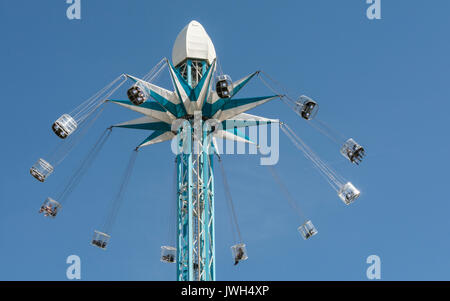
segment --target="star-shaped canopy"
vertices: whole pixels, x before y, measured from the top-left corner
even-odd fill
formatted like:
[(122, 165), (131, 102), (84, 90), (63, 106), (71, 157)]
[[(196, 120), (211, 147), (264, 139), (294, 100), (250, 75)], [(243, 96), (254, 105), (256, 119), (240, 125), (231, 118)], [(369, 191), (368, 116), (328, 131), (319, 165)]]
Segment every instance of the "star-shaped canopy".
[(233, 83), (232, 98), (220, 98), (216, 92), (211, 89), (213, 75), (215, 68), (216, 61), (214, 60), (195, 87), (191, 87), (179, 71), (168, 60), (169, 70), (174, 86), (174, 91), (170, 91), (128, 74), (127, 77), (144, 88), (150, 97), (147, 101), (140, 105), (135, 105), (128, 100), (117, 100), (113, 99), (108, 100), (142, 114), (146, 116), (115, 125), (116, 127), (150, 130), (154, 132), (142, 142), (139, 147), (153, 144), (169, 140), (175, 137), (176, 133), (171, 130), (172, 123), (177, 119), (189, 119), (196, 112), (201, 112), (202, 120), (214, 119), (222, 123), (222, 129), (214, 132), (214, 138), (228, 139), (243, 142), (252, 143), (249, 138), (242, 134), (237, 128), (279, 122), (276, 120), (243, 113), (280, 96), (274, 95), (260, 97), (240, 98), (235, 97), (238, 93), (258, 72), (253, 73)]

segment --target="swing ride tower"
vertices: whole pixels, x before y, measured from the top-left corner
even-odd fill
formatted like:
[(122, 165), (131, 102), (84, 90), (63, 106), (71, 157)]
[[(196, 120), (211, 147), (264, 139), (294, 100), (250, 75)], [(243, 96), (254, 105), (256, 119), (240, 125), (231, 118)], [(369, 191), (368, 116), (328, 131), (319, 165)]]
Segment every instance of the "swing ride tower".
[[(360, 191), (321, 159), (288, 125), (277, 120), (248, 114), (245, 112), (278, 97), (304, 120), (310, 121), (317, 114), (318, 104), (312, 99), (303, 95), (297, 100), (279, 92), (259, 75), (264, 74), (267, 80), (276, 83), (262, 71), (256, 71), (234, 82), (218, 68), (214, 45), (202, 25), (196, 21), (192, 21), (177, 35), (172, 52), (172, 60), (163, 59), (142, 79), (124, 73), (69, 114), (64, 114), (53, 123), (52, 131), (66, 143), (48, 161), (41, 158), (30, 168), (30, 174), (42, 183), (64, 159), (102, 112), (104, 103), (113, 103), (145, 115), (139, 118), (111, 126), (101, 136), (56, 199), (48, 197), (42, 205), (39, 212), (53, 219), (62, 208), (62, 203), (66, 200), (94, 160), (110, 135), (112, 128), (126, 128), (152, 131), (148, 137), (137, 146), (128, 163), (120, 189), (112, 203), (110, 212), (101, 231), (95, 231), (91, 244), (104, 250), (109, 243), (111, 231), (136, 159), (137, 152), (140, 148), (171, 140), (171, 149), (175, 156), (176, 180), (176, 240), (175, 245), (161, 247), (161, 261), (176, 264), (176, 280), (181, 281), (212, 281), (216, 279), (215, 262), (214, 157), (218, 158), (227, 201), (232, 214), (231, 219), (239, 236), (236, 244), (231, 247), (236, 264), (247, 259), (246, 248), (241, 236), (218, 146), (217, 139), (256, 144), (245, 135), (245, 128), (278, 123), (283, 132), (324, 177), (347, 206), (360, 196)], [(314, 225), (303, 214), (272, 166), (271, 172), (292, 207), (303, 221), (298, 230), (305, 240), (319, 233)], [(256, 75), (272, 91), (273, 95), (257, 97), (240, 98), (236, 95)], [(336, 136), (332, 138), (340, 147), (340, 153), (352, 163), (359, 164), (365, 153), (364, 148), (351, 138), (341, 145)], [(169, 71), (174, 90), (168, 90), (157, 85), (153, 81), (166, 66)], [(126, 93), (129, 99), (112, 99), (111, 96), (129, 79), (133, 83)], [(322, 121), (313, 125), (323, 133), (328, 132)], [(332, 137), (332, 131), (325, 136)]]
[[(272, 120), (243, 113), (259, 105), (278, 97), (278, 95), (248, 98), (234, 98), (238, 92), (257, 72), (253, 73), (234, 83), (225, 75), (219, 75), (216, 84), (216, 91), (212, 90), (216, 68), (216, 55), (213, 43), (201, 24), (192, 20), (179, 34), (175, 42), (172, 53), (172, 62), (166, 61), (174, 87), (174, 91), (169, 91), (148, 82), (129, 76), (144, 94), (155, 101), (147, 101), (139, 105), (133, 104), (129, 101), (111, 100), (113, 102), (144, 114), (144, 118), (116, 125), (118, 127), (148, 129), (155, 131), (138, 146), (141, 147), (173, 139), (172, 150), (176, 150), (177, 186), (177, 234), (176, 250), (177, 280), (215, 280), (214, 192), (214, 179), (213, 156), (217, 154), (215, 138), (245, 142), (251, 141), (237, 129), (241, 120), (246, 125), (270, 124)], [(253, 117), (259, 120), (252, 123)]]

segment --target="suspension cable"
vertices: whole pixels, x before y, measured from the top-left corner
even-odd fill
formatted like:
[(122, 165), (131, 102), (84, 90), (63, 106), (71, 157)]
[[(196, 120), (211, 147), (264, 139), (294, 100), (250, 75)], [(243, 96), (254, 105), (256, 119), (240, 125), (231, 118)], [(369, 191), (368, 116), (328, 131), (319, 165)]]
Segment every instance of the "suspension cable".
[(127, 78), (125, 74), (122, 74), (92, 96), (69, 113), (77, 122), (79, 125), (83, 122), (100, 106), (126, 82)]
[[(296, 102), (296, 101), (290, 97), (288, 91), (287, 93), (287, 89), (278, 82), (268, 75), (265, 71), (261, 70), (260, 69), (260, 74), (259, 72), (258, 76), (262, 83), (276, 94), (279, 95), (281, 95), (289, 101), (293, 103), (294, 105)], [(280, 89), (281, 89), (282, 93), (281, 93), (265, 80), (261, 75), (263, 75), (270, 81)]]
[[(319, 167), (322, 172), (332, 181), (336, 184), (336, 187), (340, 187), (342, 184), (343, 178), (338, 175), (334, 170), (323, 162), (318, 155), (313, 152), (300, 137), (299, 138), (291, 128), (284, 123), (285, 129), (282, 129), (287, 135), (304, 153), (317, 167)], [(298, 145), (298, 141), (302, 145), (300, 146)], [(287, 128), (288, 132), (285, 130)]]
[(89, 123), (84, 126), (80, 132), (76, 132), (70, 136), (62, 143), (51, 153), (49, 157), (51, 162), (56, 166), (60, 164), (69, 154), (82, 139), (86, 135), (88, 131), (100, 116), (104, 110), (104, 108), (102, 108), (90, 119)]
[[(234, 224), (239, 239), (238, 243), (242, 243), (243, 241), (242, 237), (238, 223), (237, 216), (235, 211), (233, 202), (230, 190), (225, 171), (221, 157), (218, 157), (223, 183), (225, 194), (226, 199), (229, 210), (231, 213), (230, 217), (232, 225)], [(233, 230), (233, 235), (236, 242), (236, 240), (235, 234)]]
[(346, 180), (336, 172), (324, 162), (321, 159), (301, 138), (286, 124), (284, 124), (284, 125), (289, 132), (295, 137), (297, 141), (299, 141), (302, 145), (315, 160), (318, 163), (325, 169), (335, 178), (340, 182), (344, 182)]
[[(260, 74), (264, 75), (267, 79), (266, 81), (262, 76), (258, 76), (262, 83), (267, 87), (273, 92), (279, 95), (283, 95), (280, 98), (290, 109), (296, 112), (297, 101), (289, 96), (285, 87), (271, 77), (265, 72), (261, 70)], [(312, 119), (307, 123), (316, 130), (338, 145), (342, 145), (342, 144), (346, 139), (343, 134), (333, 129), (323, 121), (317, 118)], [(284, 92), (280, 93), (274, 86), (276, 86)], [(268, 83), (269, 80), (272, 84)]]
[(217, 65), (219, 68), (217, 69), (220, 69), (215, 72), (219, 72), (219, 75), (223, 75), (223, 72), (222, 67), (219, 60), (219, 58), (216, 54), (216, 59)]
[(58, 196), (59, 203), (62, 203), (68, 198), (79, 183), (84, 175), (88, 169), (92, 164), (100, 151), (108, 139), (112, 131), (112, 128), (109, 128), (104, 131), (91, 149), (86, 156), (82, 161), (80, 166), (70, 178), (67, 184)]
[(268, 165), (270, 171), (275, 181), (279, 186), (281, 190), (284, 194), (287, 199), (290, 206), (295, 210), (302, 220), (306, 220), (305, 216), (298, 205), (293, 197), (282, 180), (280, 178), (274, 166), (270, 165)]
[(161, 72), (168, 64), (168, 61), (166, 57), (164, 57), (145, 75), (144, 76), (142, 79), (147, 82), (152, 82)]
[[(328, 138), (333, 142), (338, 145), (342, 145), (335, 135), (334, 137), (328, 130), (321, 126), (318, 120), (311, 120), (311, 121), (307, 123), (316, 130), (321, 133)], [(319, 124), (316, 124), (316, 121), (319, 123)]]
[(131, 155), (123, 176), (121, 184), (117, 193), (111, 205), (109, 213), (104, 224), (103, 228), (106, 233), (110, 234), (113, 225), (117, 217), (118, 212), (120, 208), (125, 192), (131, 176), (138, 153), (138, 149), (134, 149)]
[(302, 151), (307, 159), (311, 160), (312, 164), (313, 162), (313, 167), (318, 171), (320, 175), (322, 175), (332, 188), (336, 190), (336, 186), (333, 181), (331, 181), (327, 174), (322, 170), (320, 166), (316, 164), (316, 163), (310, 156), (295, 140), (288, 132), (284, 131), (284, 132), (287, 136), (294, 144), (298, 149)]
[(308, 123), (315, 129), (323, 134), (338, 145), (341, 146), (347, 139), (342, 133), (335, 130), (330, 126), (326, 123), (318, 118), (313, 119), (315, 120), (311, 120), (312, 122)]
[(176, 235), (176, 230), (175, 226), (178, 222), (178, 218), (176, 213), (176, 209), (178, 201), (177, 172), (177, 160), (175, 156), (175, 161), (173, 173), (172, 183), (172, 191), (173, 193), (170, 198), (169, 203), (168, 227), (168, 242), (171, 246), (175, 246), (176, 240), (175, 241)]
[(316, 168), (316, 169), (320, 171), (330, 185), (331, 185), (337, 192), (346, 180), (336, 172), (330, 167), (321, 160), (319, 156), (312, 151), (301, 138), (297, 136), (293, 130), (286, 124), (282, 123), (280, 128), (299, 150), (301, 150), (307, 159), (310, 159)]

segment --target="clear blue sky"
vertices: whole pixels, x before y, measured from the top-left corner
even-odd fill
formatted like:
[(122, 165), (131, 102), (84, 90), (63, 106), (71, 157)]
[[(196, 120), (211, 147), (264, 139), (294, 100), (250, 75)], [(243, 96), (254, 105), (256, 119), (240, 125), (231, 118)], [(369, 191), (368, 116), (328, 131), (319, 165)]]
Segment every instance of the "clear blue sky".
[[(368, 21), (365, 0), (341, 1), (226, 1), (82, 1), (82, 20), (67, 20), (65, 1), (0, 0), (0, 41), (2, 117), (0, 121), (1, 152), (0, 195), (0, 280), (66, 280), (66, 257), (74, 253), (82, 258), (82, 280), (171, 280), (175, 278), (175, 267), (159, 262), (160, 246), (168, 240), (172, 190), (173, 157), (168, 142), (142, 149), (121, 212), (113, 230), (110, 248), (105, 252), (88, 245), (94, 230), (101, 225), (131, 151), (148, 133), (137, 130), (115, 129), (102, 153), (56, 219), (50, 221), (37, 213), (39, 206), (47, 196), (56, 194), (105, 126), (140, 116), (133, 112), (111, 105), (86, 138), (43, 185), (29, 175), (28, 170), (35, 160), (49, 152), (59, 141), (49, 128), (53, 120), (76, 106), (122, 72), (142, 76), (162, 57), (170, 57), (175, 36), (192, 18), (202, 23), (213, 40), (224, 71), (236, 79), (261, 68), (289, 88), (293, 95), (307, 94), (320, 102), (319, 117), (347, 136), (353, 137), (366, 147), (368, 155), (359, 167), (350, 164), (338, 153), (338, 147), (314, 130), (277, 100), (249, 112), (286, 121), (332, 166), (361, 189), (362, 195), (353, 205), (345, 206), (329, 186), (285, 137), (281, 138), (281, 156), (277, 169), (305, 213), (318, 228), (319, 234), (306, 242), (301, 239), (296, 229), (302, 221), (292, 212), (266, 167), (260, 166), (258, 156), (226, 156), (225, 162), (242, 232), (248, 247), (249, 259), (234, 268), (229, 247), (233, 244), (220, 178), (217, 171), (216, 228), (217, 280), (366, 280), (366, 257), (374, 253), (381, 257), (383, 280), (448, 280), (450, 244), (449, 198), (447, 194), (450, 144), (448, 138), (450, 25), (448, 1), (382, 1), (382, 20)], [(250, 96), (267, 95), (269, 91), (256, 81), (241, 93)]]

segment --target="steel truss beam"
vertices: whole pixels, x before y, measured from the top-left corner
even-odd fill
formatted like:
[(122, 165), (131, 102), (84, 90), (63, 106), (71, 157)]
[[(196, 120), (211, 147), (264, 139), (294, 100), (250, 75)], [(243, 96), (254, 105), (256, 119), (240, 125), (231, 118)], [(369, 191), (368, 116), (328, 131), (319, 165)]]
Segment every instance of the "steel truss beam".
[(177, 280), (182, 281), (215, 281), (214, 207), (214, 191), (213, 158), (211, 135), (207, 124), (203, 123), (201, 117), (190, 121), (185, 121), (177, 135), (178, 151), (176, 163), (177, 167), (178, 190), (177, 215), (178, 226), (177, 231)]

